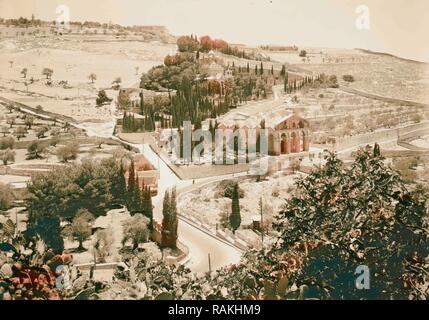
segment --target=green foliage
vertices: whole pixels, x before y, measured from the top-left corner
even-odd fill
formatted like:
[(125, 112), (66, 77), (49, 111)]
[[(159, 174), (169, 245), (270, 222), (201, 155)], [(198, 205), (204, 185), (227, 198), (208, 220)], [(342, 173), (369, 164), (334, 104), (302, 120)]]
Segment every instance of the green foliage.
[(178, 38), (177, 43), (179, 51), (184, 52), (194, 52), (198, 50), (199, 48), (199, 44), (198, 39), (195, 38), (191, 36), (183, 36)]
[(29, 241), (35, 237), (39, 237), (45, 242), (48, 247), (52, 249), (54, 253), (59, 254), (63, 253), (64, 247), (64, 242), (61, 233), (60, 218), (53, 216), (40, 216), (37, 220), (33, 220), (29, 221), (28, 227), (24, 234), (25, 238)]
[(15, 155), (16, 155), (15, 151), (14, 151), (10, 149), (5, 149), (7, 150), (0, 150), (0, 161), (2, 161), (4, 165), (6, 165), (10, 162), (14, 162), (15, 160)]
[(42, 75), (46, 76), (46, 79), (51, 79), (52, 76), (54, 71), (50, 68), (44, 68), (42, 72)]
[(34, 117), (29, 115), (26, 115), (25, 118), (24, 122), (28, 129), (31, 129), (33, 124), (34, 124)]
[(155, 130), (155, 126), (154, 122), (150, 116), (148, 116), (148, 118), (143, 121), (140, 119), (135, 119), (135, 115), (134, 114), (125, 112), (122, 121), (122, 131), (125, 133), (131, 133), (145, 131), (153, 131)]
[(134, 161), (131, 161), (131, 164), (128, 173), (128, 182), (126, 198), (127, 200), (126, 205), (128, 210), (132, 215), (138, 213), (142, 213), (141, 203), (142, 203), (141, 197), (141, 193), (139, 185), (138, 177), (135, 175), (136, 171), (135, 173)]
[(3, 224), (0, 223), (0, 239), (6, 239), (6, 241), (11, 240), (15, 237), (16, 227), (12, 220), (8, 219), (7, 219), (5, 223)]
[(127, 196), (127, 189), (125, 177), (125, 172), (124, 167), (122, 161), (120, 161), (119, 164), (119, 169), (115, 170), (112, 175), (112, 181), (110, 185), (110, 194), (111, 194), (113, 198), (112, 200), (114, 204), (120, 205), (124, 205), (126, 204)]
[(132, 217), (123, 223), (124, 229), (124, 237), (122, 241), (123, 245), (129, 241), (132, 241), (133, 250), (137, 249), (140, 244), (148, 242), (150, 235), (150, 227), (149, 229), (150, 220), (146, 217), (141, 214), (137, 214)]
[(68, 161), (77, 159), (77, 157), (79, 150), (79, 144), (72, 142), (68, 144), (59, 148), (58, 147), (57, 153), (56, 153), (58, 157), (62, 162), (67, 163)]
[[(217, 189), (217, 194), (221, 196), (221, 197), (225, 197), (231, 199), (233, 199), (235, 188), (237, 184), (234, 180), (224, 180), (218, 184)], [(244, 190), (242, 190), (239, 186), (238, 190), (239, 198), (244, 198), (245, 194)]]
[(240, 207), (239, 200), (239, 187), (238, 183), (235, 183), (233, 190), (232, 197), (232, 207), (231, 211), (230, 220), (231, 227), (234, 233), (240, 227), (241, 223)]
[(16, 136), (18, 141), (20, 141), (20, 139), (25, 137), (27, 133), (27, 131), (26, 127), (22, 126), (20, 126), (16, 128), (14, 132), (15, 136)]
[(195, 62), (195, 58), (193, 54), (186, 52), (180, 52), (174, 55), (169, 55), (165, 57), (164, 62), (164, 63), (167, 67), (172, 66), (179, 66), (183, 63), (187, 62), (191, 63)]
[(344, 81), (351, 83), (355, 81), (354, 77), (351, 75), (344, 75), (343, 78)]
[(91, 225), (94, 220), (94, 216), (86, 209), (80, 209), (77, 213), (73, 220), (71, 227), (72, 227), (72, 234), (75, 239), (79, 242), (78, 250), (84, 250), (83, 246), (83, 242), (91, 236), (92, 232)]
[[(355, 161), (351, 166), (347, 166), (332, 154), (327, 155), (327, 165), (296, 182), (298, 191), (285, 204), (277, 219), (276, 226), (280, 236), (276, 245), (266, 250), (252, 250), (245, 253), (240, 263), (224, 268), (213, 273), (197, 277), (182, 266), (169, 266), (151, 259), (140, 259), (135, 265), (133, 283), (141, 283), (142, 287), (152, 289), (143, 291), (143, 299), (167, 298), (180, 300), (205, 299), (215, 300), (234, 299), (256, 300), (261, 299), (393, 299), (426, 298), (424, 283), (427, 283), (428, 266), (425, 260), (428, 254), (426, 201), (429, 195), (427, 188), (418, 185), (412, 192), (408, 192), (399, 176), (385, 165), (379, 153), (368, 148), (359, 152)], [(357, 290), (355, 286), (355, 268), (362, 265), (370, 267), (371, 290)], [(119, 269), (115, 275), (121, 280), (130, 281), (130, 275)], [(170, 196), (167, 192), (164, 202), (164, 210), (170, 210)]]
[(106, 229), (104, 230), (98, 230), (95, 234), (95, 239), (93, 243), (93, 247), (92, 250), (94, 250), (96, 255), (97, 261), (99, 263), (104, 263), (106, 262), (106, 258), (110, 255), (112, 246), (113, 246), (114, 242), (114, 236), (111, 229)]
[(119, 94), (118, 95), (118, 107), (122, 110), (129, 110), (132, 106), (132, 104), (129, 93), (127, 90), (120, 90)]
[(282, 70), (281, 68), (280, 75), (281, 77), (285, 77), (286, 75), (286, 66), (284, 65), (282, 65)]
[(94, 83), (95, 80), (97, 80), (97, 77), (95, 73), (91, 73), (88, 77), (88, 79), (92, 82), (90, 83)]
[(142, 205), (142, 213), (143, 213), (145, 217), (149, 218), (150, 221), (149, 228), (151, 231), (153, 228), (153, 210), (152, 197), (150, 187), (144, 187), (142, 191), (142, 197), (141, 195), (142, 202), (141, 207)]
[(101, 106), (107, 104), (109, 104), (112, 100), (112, 99), (108, 97), (105, 91), (106, 90), (100, 90), (98, 93), (98, 97), (96, 99), (96, 104), (97, 106)]
[[(150, 288), (151, 290), (144, 290), (142, 299), (157, 299), (164, 298), (170, 300), (229, 300), (286, 299), (297, 299), (302, 298), (303, 288), (292, 288), (284, 271), (285, 267), (277, 262), (278, 257), (269, 252), (248, 251), (244, 255), (241, 262), (209, 274), (197, 276), (182, 265), (167, 266), (162, 262), (147, 258), (138, 260), (135, 270), (136, 277), (132, 282), (130, 273), (118, 269), (115, 275), (118, 279), (134, 283), (140, 283), (143, 288)], [(123, 300), (129, 297), (123, 295)]]
[(44, 158), (42, 156), (43, 153), (46, 149), (46, 145), (42, 143), (38, 142), (32, 142), (27, 148), (27, 160), (38, 159)]
[[(89, 280), (84, 276), (71, 274), (68, 282), (65, 277), (60, 283), (66, 287), (63, 291), (58, 285), (62, 277), (58, 273), (58, 266), (64, 266), (68, 267), (73, 258), (71, 255), (61, 253), (57, 254), (42, 240), (36, 235), (24, 240), (19, 233), (18, 236), (12, 236), (7, 243), (0, 243), (0, 300), (49, 300), (72, 299), (84, 296), (81, 289), (86, 288), (86, 299), (91, 299), (104, 287)], [(2, 229), (0, 223), (0, 235)], [(72, 284), (71, 288), (66, 288)]]
[(145, 117), (145, 131), (153, 131), (155, 121), (160, 121), (164, 128), (163, 120), (160, 116), (160, 112), (165, 113), (172, 117), (172, 126), (177, 127), (182, 126), (184, 121), (190, 121), (194, 123), (198, 123), (208, 118), (214, 118), (229, 111), (229, 108), (251, 99), (259, 99), (266, 98), (271, 91), (271, 86), (269, 80), (274, 75), (263, 75), (263, 69), (254, 75), (244, 71), (237, 72), (237, 68), (233, 67), (234, 78), (226, 80), (221, 88), (219, 81), (207, 80), (208, 75), (195, 59), (193, 54), (187, 53), (179, 53), (174, 56), (167, 56), (164, 65), (154, 67), (142, 76), (140, 87), (150, 90), (164, 91), (176, 90), (175, 94), (170, 95), (170, 102), (160, 105), (145, 103), (140, 113)]
[(1, 183), (0, 184), (0, 211), (4, 211), (8, 210), (11, 206), (14, 199), (13, 195), (12, 190), (8, 185)]
[(162, 238), (161, 242), (163, 246), (170, 247), (176, 247), (177, 243), (178, 235), (178, 214), (176, 204), (176, 192), (175, 188), (170, 192), (166, 191), (163, 204), (163, 209), (162, 232)]
[[(427, 214), (425, 205), (428, 198), (408, 192), (400, 176), (385, 165), (381, 156), (367, 148), (359, 152), (354, 163), (348, 167), (331, 153), (326, 159), (327, 163), (324, 167), (297, 182), (298, 195), (289, 200), (280, 214), (275, 225), (277, 230), (281, 235), (281, 251), (289, 251), (298, 253), (303, 263), (302, 269), (296, 279), (297, 284), (307, 284), (309, 288), (307, 297), (342, 299), (393, 299), (426, 298), (420, 289), (428, 272), (428, 268), (424, 261), (428, 254)], [(356, 290), (354, 272), (359, 265), (367, 265), (371, 273), (371, 290)]]
[(338, 88), (339, 86), (337, 77), (334, 75), (327, 76), (329, 75), (323, 74), (318, 75), (314, 81), (309, 82), (311, 83), (306, 83), (304, 87), (312, 88), (316, 89), (321, 88)]
[(115, 201), (114, 195), (110, 192), (115, 189), (111, 186), (116, 182), (120, 168), (119, 164), (113, 159), (108, 159), (97, 162), (86, 161), (81, 164), (56, 169), (52, 172), (40, 174), (34, 176), (31, 183), (28, 188), (29, 196), (27, 200), (27, 205), (29, 212), (29, 218), (30, 222), (35, 222), (42, 217), (60, 217), (72, 220), (78, 211), (83, 208), (87, 209), (96, 216), (103, 215)]

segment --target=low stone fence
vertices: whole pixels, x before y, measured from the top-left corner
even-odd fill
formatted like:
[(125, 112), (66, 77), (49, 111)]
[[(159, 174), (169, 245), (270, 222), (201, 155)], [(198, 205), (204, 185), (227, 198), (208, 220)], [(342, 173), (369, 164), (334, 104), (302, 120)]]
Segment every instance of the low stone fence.
[(110, 263), (102, 263), (98, 264), (90, 263), (74, 265), (73, 267), (79, 270), (83, 271), (87, 271), (92, 269), (93, 268), (95, 270), (113, 270), (117, 267), (118, 263), (117, 262), (114, 262)]
[(59, 114), (42, 110), (36, 110), (38, 109), (23, 104), (15, 101), (10, 100), (6, 98), (0, 97), (0, 101), (2, 101), (10, 105), (15, 109), (22, 112), (26, 112), (27, 109), (29, 111), (37, 117), (44, 119), (49, 119), (53, 120), (56, 119), (60, 121), (61, 122), (65, 122), (76, 125), (77, 123), (73, 118)]
[(400, 105), (407, 106), (425, 107), (425, 108), (429, 107), (429, 104), (425, 103), (399, 99), (381, 96), (376, 94), (365, 92), (351, 88), (343, 87), (341, 87), (340, 90), (349, 93), (365, 97), (371, 99), (392, 103)]
[(0, 174), (3, 175), (26, 176), (30, 177), (38, 173), (44, 173), (52, 170), (56, 168), (57, 167), (64, 166), (61, 164), (29, 164), (25, 165), (16, 165), (0, 166)]
[(232, 234), (229, 230), (218, 230), (208, 225), (204, 224), (192, 217), (181, 214), (180, 219), (193, 226), (197, 228), (203, 232), (212, 236), (213, 237), (218, 239), (240, 250), (244, 251), (250, 248), (252, 246), (246, 242), (246, 240), (237, 235)]
[(400, 141), (403, 139), (408, 139), (414, 136), (421, 136), (429, 133), (429, 121), (421, 123), (399, 128), (387, 129), (371, 133), (342, 138), (338, 138), (334, 146), (335, 151), (340, 151), (342, 150), (365, 145), (377, 142), (378, 143), (388, 142), (393, 141)]

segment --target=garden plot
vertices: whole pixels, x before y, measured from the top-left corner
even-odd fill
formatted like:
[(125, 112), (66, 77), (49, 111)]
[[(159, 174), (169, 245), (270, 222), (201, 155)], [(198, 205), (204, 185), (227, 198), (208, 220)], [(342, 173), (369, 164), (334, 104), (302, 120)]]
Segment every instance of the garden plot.
[[(244, 192), (244, 197), (240, 199), (241, 215), (241, 230), (252, 226), (254, 216), (260, 216), (260, 199), (263, 198), (263, 209), (264, 221), (268, 223), (273, 221), (274, 216), (278, 213), (285, 201), (290, 195), (290, 191), (295, 181), (296, 176), (286, 176), (279, 174), (258, 182), (254, 179), (247, 179), (239, 182), (239, 186)], [(224, 197), (219, 186), (219, 182), (190, 193), (182, 195), (178, 203), (178, 207), (180, 214), (187, 216), (213, 229), (217, 227), (221, 229), (228, 229), (228, 220), (231, 210), (231, 199)]]

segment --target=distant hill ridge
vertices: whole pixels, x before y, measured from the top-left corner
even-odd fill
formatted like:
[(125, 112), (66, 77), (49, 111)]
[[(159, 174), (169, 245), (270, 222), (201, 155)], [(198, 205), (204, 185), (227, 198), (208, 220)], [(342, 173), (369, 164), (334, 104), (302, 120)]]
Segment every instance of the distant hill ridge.
[(412, 63), (429, 65), (429, 63), (427, 62), (410, 59), (397, 56), (393, 54), (382, 52), (372, 51), (367, 49), (357, 48), (355, 49), (364, 53), (375, 55), (384, 56), (395, 58), (400, 60)]
[(166, 27), (161, 25), (148, 25), (122, 26), (117, 24), (88, 21), (83, 22), (77, 21), (71, 21), (68, 29), (62, 27), (58, 28), (55, 21), (45, 21), (34, 19), (33, 20), (24, 18), (14, 19), (4, 19), (0, 18), (0, 38), (4, 38), (28, 36), (69, 35), (101, 35), (128, 36), (141, 37), (146, 41), (158, 41), (168, 43), (176, 43), (176, 37), (172, 35)]

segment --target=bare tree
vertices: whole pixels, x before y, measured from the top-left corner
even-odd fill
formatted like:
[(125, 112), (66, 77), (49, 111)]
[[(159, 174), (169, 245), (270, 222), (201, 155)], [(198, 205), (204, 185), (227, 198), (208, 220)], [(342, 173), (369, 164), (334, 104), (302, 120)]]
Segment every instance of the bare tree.
[(9, 127), (7, 126), (1, 126), (0, 133), (4, 134), (3, 135), (3, 137), (5, 137), (7, 133), (8, 135), (9, 133)]
[(14, 133), (18, 140), (19, 142), (20, 140), (20, 139), (25, 137), (27, 133), (27, 129), (23, 126), (20, 126), (16, 128)]
[(290, 169), (293, 173), (294, 174), (298, 171), (299, 171), (301, 167), (301, 163), (298, 159), (294, 159), (290, 162), (289, 167)]
[(25, 124), (29, 130), (31, 129), (34, 123), (34, 117), (29, 115), (28, 114), (25, 118)]
[(97, 77), (95, 73), (91, 73), (88, 77), (92, 84), (93, 84), (96, 79), (97, 81)]
[(75, 160), (77, 157), (79, 150), (79, 145), (76, 143), (71, 143), (69, 144), (64, 146), (58, 149), (57, 154), (57, 155), (61, 160), (62, 162), (66, 163), (70, 160)]
[(42, 75), (46, 76), (46, 79), (51, 79), (52, 76), (54, 71), (52, 69), (48, 68), (44, 68), (42, 72)]
[(16, 121), (16, 117), (14, 116), (7, 116), (6, 122), (10, 125), (10, 128), (12, 128)]
[(45, 133), (49, 130), (48, 129), (46, 126), (43, 126), (36, 128), (35, 131), (37, 138), (40, 139), (45, 137)]
[(27, 68), (23, 68), (21, 71), (21, 73), (23, 76), (23, 78), (26, 78), (27, 77), (28, 69)]
[(10, 162), (14, 162), (15, 160), (15, 155), (16, 155), (15, 151), (14, 151), (10, 149), (5, 149), (7, 150), (1, 150), (0, 153), (0, 160), (4, 163), (2, 164), (6, 165)]
[(74, 219), (73, 218), (72, 229), (72, 234), (75, 239), (79, 242), (78, 250), (82, 251), (84, 250), (83, 243), (85, 241), (91, 236), (91, 224), (93, 220), (93, 217), (91, 213), (87, 210), (80, 210), (76, 215)]
[(122, 81), (123, 80), (119, 77), (117, 77), (112, 83), (114, 89), (117, 90), (118, 90), (121, 85)]

